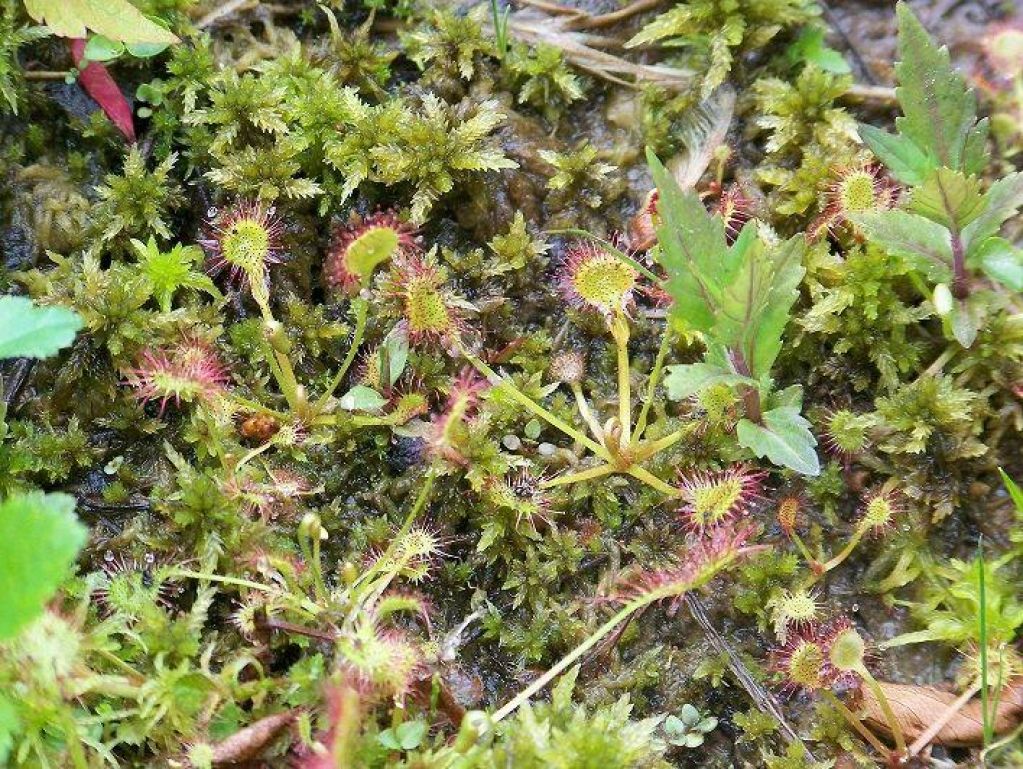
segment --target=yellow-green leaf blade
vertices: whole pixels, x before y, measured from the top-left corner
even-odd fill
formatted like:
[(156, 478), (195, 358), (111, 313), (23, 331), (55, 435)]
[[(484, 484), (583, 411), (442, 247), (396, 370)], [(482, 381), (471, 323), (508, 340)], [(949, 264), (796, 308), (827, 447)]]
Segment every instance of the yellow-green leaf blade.
[(87, 538), (87, 531), (74, 514), (75, 499), (67, 494), (34, 492), (16, 495), (0, 503), (0, 641), (9, 639), (41, 613), (45, 604), (55, 593)]
[(26, 9), (32, 18), (46, 25), (55, 35), (71, 38), (85, 38), (88, 30), (96, 32), (111, 40), (127, 43), (158, 43), (171, 44), (179, 41), (173, 33), (150, 20), (126, 0), (25, 0)]

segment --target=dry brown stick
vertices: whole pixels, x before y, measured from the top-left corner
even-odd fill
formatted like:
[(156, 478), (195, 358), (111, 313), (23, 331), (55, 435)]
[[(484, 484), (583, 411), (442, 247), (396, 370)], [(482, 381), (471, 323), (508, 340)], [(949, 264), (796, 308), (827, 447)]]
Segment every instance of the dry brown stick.
[(228, 0), (212, 10), (201, 18), (196, 24), (197, 29), (202, 29), (211, 25), (223, 18), (228, 16), (240, 10), (245, 10), (258, 6), (258, 0)]
[(769, 714), (777, 720), (787, 740), (802, 745), (806, 756), (811, 762), (816, 760), (805, 743), (786, 720), (776, 699), (753, 676), (734, 649), (716, 630), (708, 617), (703, 603), (691, 593), (684, 595), (684, 601), (690, 613), (706, 635), (712, 647), (717, 651), (727, 655), (729, 668), (738, 681), (759, 708)]
[(661, 4), (662, 0), (638, 0), (618, 10), (594, 16), (588, 16), (576, 21), (570, 22), (570, 27), (582, 29), (595, 28), (607, 26), (617, 23), (635, 15), (654, 8)]
[(894, 104), (897, 100), (895, 88), (891, 87), (862, 84), (852, 84), (843, 96), (860, 101), (873, 101), (888, 104)]

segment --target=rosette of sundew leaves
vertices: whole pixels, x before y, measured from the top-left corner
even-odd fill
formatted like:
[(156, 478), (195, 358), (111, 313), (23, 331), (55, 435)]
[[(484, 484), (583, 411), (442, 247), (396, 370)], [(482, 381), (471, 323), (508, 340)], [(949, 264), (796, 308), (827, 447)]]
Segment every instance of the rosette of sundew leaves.
[(976, 95), (952, 66), (947, 48), (938, 48), (906, 4), (897, 6), (900, 61), (896, 64), (897, 96), (903, 115), (896, 119), (894, 134), (872, 126), (860, 125), (860, 135), (896, 179), (910, 188), (904, 204), (896, 209), (862, 212), (850, 218), (870, 241), (907, 261), (921, 278), (933, 284), (933, 305), (944, 321), (946, 332), (966, 348), (973, 343), (987, 316), (1000, 305), (1000, 297), (980, 277), (1015, 291), (1023, 290), (1023, 250), (998, 235), (1003, 223), (1016, 213), (1023, 201), (1023, 173), (1015, 172), (995, 181), (985, 192), (980, 176), (991, 160), (987, 144), (989, 122), (976, 119)]
[(709, 214), (695, 192), (683, 190), (650, 150), (647, 157), (659, 193), (655, 226), (658, 243), (657, 257), (669, 276), (664, 286), (673, 299), (672, 317), (702, 336), (706, 350), (702, 362), (667, 366), (666, 387), (670, 398), (678, 400), (697, 395), (709, 387), (722, 384), (732, 387), (743, 401), (744, 415), (737, 425), (738, 444), (778, 465), (811, 476), (819, 473), (820, 467), (808, 421), (801, 415), (802, 391), (798, 384), (779, 390), (770, 374), (782, 346), (782, 337), (804, 273), (802, 262), (805, 239), (800, 235), (781, 242), (761, 232), (755, 220), (747, 223), (730, 246), (721, 216)]
[[(0, 643), (12, 638), (42, 613), (44, 606), (57, 590), (87, 538), (87, 530), (74, 515), (75, 500), (67, 494), (33, 491), (14, 494), (0, 501)], [(0, 300), (0, 360), (18, 357), (33, 358), (48, 358), (71, 343), (82, 324), (80, 318), (72, 311), (58, 307), (38, 307), (25, 297), (4, 296)], [(0, 445), (6, 436), (6, 403), (0, 399)]]

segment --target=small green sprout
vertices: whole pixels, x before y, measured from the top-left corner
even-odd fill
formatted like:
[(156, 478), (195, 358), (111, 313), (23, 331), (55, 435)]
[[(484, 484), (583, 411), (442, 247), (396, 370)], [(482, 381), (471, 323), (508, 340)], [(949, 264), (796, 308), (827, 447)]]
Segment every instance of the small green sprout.
[(715, 729), (718, 724), (718, 719), (713, 716), (702, 716), (698, 710), (693, 705), (686, 703), (680, 710), (678, 716), (670, 715), (666, 718), (663, 727), (666, 741), (671, 745), (690, 749), (700, 747), (705, 742), (705, 736)]

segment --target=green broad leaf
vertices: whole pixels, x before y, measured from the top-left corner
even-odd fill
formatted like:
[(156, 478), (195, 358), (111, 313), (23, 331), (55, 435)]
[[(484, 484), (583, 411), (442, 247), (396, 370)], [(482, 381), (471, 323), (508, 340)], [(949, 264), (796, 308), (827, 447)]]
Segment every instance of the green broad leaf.
[(660, 248), (660, 260), (668, 275), (666, 289), (673, 299), (673, 314), (685, 321), (692, 330), (708, 333), (714, 324), (716, 307), (721, 291), (733, 280), (737, 266), (736, 253), (728, 249), (722, 219), (710, 215), (694, 192), (682, 190), (674, 179), (649, 148), (646, 155), (658, 192), (659, 223), (656, 232)]
[(125, 48), (129, 54), (137, 58), (145, 59), (154, 57), (167, 49), (169, 45), (168, 43), (134, 42), (129, 42), (125, 44)]
[(962, 347), (967, 348), (971, 347), (983, 325), (986, 312), (986, 301), (976, 301), (977, 295), (973, 295), (965, 301), (955, 301), (951, 310), (942, 318), (943, 324), (953, 337)]
[(984, 197), (986, 204), (981, 214), (965, 228), (962, 235), (964, 246), (969, 257), (973, 249), (983, 244), (986, 239), (997, 234), (1006, 220), (1015, 215), (1023, 203), (1023, 172), (1014, 172), (994, 182)]
[(125, 47), (123, 43), (119, 41), (113, 41), (102, 35), (92, 35), (87, 42), (84, 51), (84, 56), (87, 60), (97, 62), (106, 62), (114, 60), (124, 53)]
[(371, 388), (363, 385), (357, 385), (339, 399), (339, 408), (348, 411), (359, 411), (374, 412), (378, 411), (387, 403), (387, 399)]
[(802, 62), (812, 63), (822, 70), (836, 74), (847, 74), (852, 70), (840, 52), (831, 48), (825, 43), (825, 31), (818, 27), (805, 27), (794, 43), (790, 45), (786, 52), (786, 56), (793, 65)]
[(391, 332), (381, 345), (380, 354), (381, 371), (388, 382), (389, 386), (393, 386), (402, 374), (406, 366), (409, 350), (408, 338), (406, 334)]
[(735, 276), (720, 292), (714, 325), (709, 333), (715, 343), (726, 349), (741, 352), (754, 378), (767, 375), (781, 347), (782, 333), (788, 320), (791, 307), (797, 297), (797, 289), (804, 272), (801, 262), (805, 240), (799, 236), (770, 247), (759, 239), (749, 242), (745, 248)]
[(663, 381), (669, 397), (673, 400), (680, 400), (694, 395), (715, 384), (724, 383), (729, 385), (748, 384), (755, 387), (755, 380), (740, 376), (722, 367), (709, 363), (695, 363), (666, 366), (667, 373)]
[(860, 123), (858, 130), (861, 137), (894, 177), (904, 184), (911, 186), (922, 184), (928, 173), (935, 168), (935, 162), (916, 144), (906, 136), (892, 134), (876, 127)]
[(937, 159), (939, 165), (958, 170), (962, 168), (967, 138), (974, 126), (976, 115), (976, 97), (961, 74), (952, 67), (947, 48), (936, 46), (907, 3), (901, 1), (896, 8), (899, 28), (899, 61), (895, 68), (898, 85), (896, 93), (904, 115), (896, 120), (898, 131)]
[(914, 268), (935, 282), (948, 282), (951, 277), (952, 254), (950, 233), (947, 228), (922, 216), (897, 209), (885, 211), (866, 212), (852, 215), (851, 219), (869, 240), (884, 248), (890, 253), (907, 259)]
[(978, 218), (985, 209), (986, 201), (981, 192), (981, 182), (975, 177), (970, 177), (960, 172), (942, 167), (930, 173), (921, 185), (913, 189), (909, 209), (946, 227), (961, 230), (970, 223)]
[[(752, 264), (745, 302), (751, 303), (746, 307), (744, 350), (754, 376), (759, 377), (767, 376), (781, 349), (783, 333), (789, 319), (791, 309), (798, 296), (798, 288), (805, 272), (802, 262), (806, 239), (797, 236), (771, 247), (753, 251), (754, 258), (745, 260), (745, 264)], [(736, 281), (729, 287), (733, 295), (737, 287), (741, 290), (740, 282)]]
[(60, 307), (38, 307), (27, 297), (5, 296), (0, 298), (0, 359), (18, 357), (44, 358), (54, 355), (61, 349), (71, 344), (77, 332), (82, 326), (81, 318), (73, 311)]
[(740, 445), (751, 450), (758, 457), (765, 457), (777, 466), (786, 467), (807, 476), (817, 476), (821, 470), (816, 450), (816, 441), (810, 430), (810, 423), (800, 415), (799, 410), (793, 407), (779, 407), (763, 413), (763, 424), (757, 424), (747, 419), (741, 419), (737, 426), (737, 437)]
[(45, 603), (51, 599), (68, 573), (79, 551), (87, 540), (87, 530), (74, 516), (75, 499), (67, 494), (33, 492), (13, 496), (0, 503), (0, 641), (12, 638), (22, 628), (42, 613)]
[(980, 175), (987, 167), (990, 157), (987, 142), (990, 131), (990, 119), (985, 117), (972, 128), (967, 137), (963, 155), (963, 171), (969, 175)]
[(970, 258), (970, 264), (978, 264), (985, 274), (994, 280), (1015, 291), (1023, 291), (1023, 251), (1003, 238), (992, 237), (987, 239), (975, 252)]
[(46, 25), (54, 35), (70, 38), (85, 38), (89, 29), (111, 40), (126, 43), (162, 43), (169, 44), (178, 42), (178, 38), (167, 29), (150, 20), (127, 0), (25, 0), (26, 10), (33, 19)]

